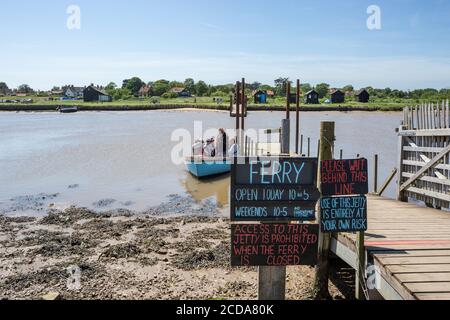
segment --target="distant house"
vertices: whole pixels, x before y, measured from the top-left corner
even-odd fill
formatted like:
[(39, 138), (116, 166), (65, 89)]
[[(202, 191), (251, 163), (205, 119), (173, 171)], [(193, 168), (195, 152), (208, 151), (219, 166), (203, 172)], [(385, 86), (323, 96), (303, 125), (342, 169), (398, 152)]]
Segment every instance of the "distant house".
[(255, 90), (254, 92), (253, 90), (254, 103), (257, 104), (266, 104), (267, 102), (268, 95), (267, 91), (263, 90)]
[(112, 101), (112, 97), (102, 88), (96, 87), (92, 85), (90, 85), (83, 90), (83, 100), (86, 102), (110, 102)]
[(358, 102), (363, 103), (368, 103), (370, 99), (370, 96), (366, 89), (362, 89), (356, 93), (356, 97)]
[(319, 104), (319, 93), (314, 90), (310, 90), (312, 91), (307, 92), (305, 96), (306, 96), (306, 104)]
[(336, 104), (340, 103), (344, 103), (345, 101), (345, 93), (340, 90), (335, 90), (335, 91), (331, 93), (331, 103)]
[(147, 85), (143, 85), (140, 89), (138, 93), (138, 94), (140, 98), (144, 98), (149, 96), (151, 89), (151, 87)]
[(191, 95), (185, 88), (179, 87), (175, 87), (171, 89), (170, 88), (169, 93), (175, 93), (180, 97), (190, 97)]
[(59, 89), (54, 89), (56, 90), (51, 90), (49, 93), (49, 95), (54, 96), (62, 96), (64, 93), (64, 91)]
[(79, 99), (83, 98), (83, 92), (85, 88), (81, 87), (76, 87), (72, 85), (64, 88), (64, 94), (63, 92), (64, 97), (72, 99)]
[(20, 92), (16, 93), (16, 96), (19, 97), (25, 97), (28, 95), (25, 93), (21, 93)]

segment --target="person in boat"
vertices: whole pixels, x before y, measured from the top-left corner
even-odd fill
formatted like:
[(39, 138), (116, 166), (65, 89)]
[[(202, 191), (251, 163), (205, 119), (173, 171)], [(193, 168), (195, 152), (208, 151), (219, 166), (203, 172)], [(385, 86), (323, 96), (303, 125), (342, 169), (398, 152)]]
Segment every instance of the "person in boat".
[(221, 158), (225, 158), (227, 154), (228, 146), (228, 138), (226, 133), (224, 129), (222, 127), (220, 130), (219, 128), (219, 133), (216, 139), (215, 147), (216, 153), (216, 157)]
[(196, 140), (192, 147), (193, 151), (193, 156), (202, 156), (203, 152), (203, 148), (204, 144), (202, 140)]
[(237, 143), (236, 144), (236, 139), (232, 139), (231, 142), (231, 147), (228, 152), (229, 156), (229, 157), (233, 158), (238, 156), (239, 154), (239, 147)]
[(204, 146), (203, 150), (204, 152), (204, 156), (207, 157), (214, 158), (216, 153), (215, 145), (215, 141), (213, 137), (212, 139), (207, 140), (207, 141)]

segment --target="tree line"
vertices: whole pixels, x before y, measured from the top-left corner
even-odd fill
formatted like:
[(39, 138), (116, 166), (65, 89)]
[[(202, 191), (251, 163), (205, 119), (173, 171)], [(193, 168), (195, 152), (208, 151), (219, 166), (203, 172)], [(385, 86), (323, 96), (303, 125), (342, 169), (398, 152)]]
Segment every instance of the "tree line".
[[(146, 87), (145, 96), (152, 97), (174, 98), (179, 97), (177, 93), (170, 91), (174, 88), (183, 88), (193, 96), (202, 97), (227, 97), (234, 93), (234, 84), (214, 85), (208, 84), (202, 80), (196, 81), (190, 77), (184, 81), (171, 81), (163, 79), (147, 82), (138, 77), (131, 77), (133, 78), (123, 80), (120, 86), (113, 82), (111, 82), (103, 89), (116, 100), (126, 100), (135, 98), (140, 95), (141, 88)], [(411, 90), (402, 90), (387, 88), (382, 89), (369, 87), (359, 89), (366, 89), (371, 96), (371, 99), (388, 100), (399, 100), (408, 99), (420, 101), (421, 100), (438, 100), (450, 98), (450, 88), (439, 89), (431, 88)], [(286, 84), (291, 81), (285, 77), (281, 77), (274, 80), (274, 84), (272, 85), (255, 82), (246, 84), (246, 94), (250, 96), (253, 91), (258, 90), (272, 91), (275, 97), (282, 97), (286, 96)], [(26, 84), (21, 85), (14, 89), (10, 89), (5, 82), (0, 82), (0, 95), (6, 95), (20, 93), (45, 95), (46, 92), (36, 91)], [(317, 91), (321, 99), (329, 97), (332, 87), (326, 83), (321, 83), (314, 85), (307, 83), (301, 84), (301, 92), (305, 93), (313, 89)], [(348, 85), (341, 88), (332, 88), (338, 89), (348, 94), (349, 96), (355, 93), (357, 89), (352, 85)], [(54, 87), (53, 90), (60, 89), (59, 87)]]

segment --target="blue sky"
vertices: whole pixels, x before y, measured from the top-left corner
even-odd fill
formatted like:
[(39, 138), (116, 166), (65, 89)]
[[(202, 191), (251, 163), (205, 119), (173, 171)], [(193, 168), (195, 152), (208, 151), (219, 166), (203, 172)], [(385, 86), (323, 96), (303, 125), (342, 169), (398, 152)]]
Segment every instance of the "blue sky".
[[(337, 1), (311, 0), (130, 0), (126, 1), (86, 0), (63, 1), (59, 0), (22, 1), (0, 0), (0, 28), (2, 32), (0, 44), (0, 81), (5, 81), (11, 88), (26, 82), (35, 88), (45, 89), (64, 84), (86, 85), (91, 83), (104, 84), (113, 81), (120, 84), (125, 77), (138, 76), (147, 81), (163, 78), (182, 80), (188, 77), (217, 84), (233, 82), (240, 78), (272, 84), (274, 79), (283, 76), (312, 83), (326, 82), (336, 87), (352, 84), (358, 87), (368, 86), (407, 89), (426, 87), (450, 87), (450, 0), (341, 0)], [(81, 30), (70, 30), (65, 26), (69, 16), (66, 12), (68, 5), (78, 5), (81, 10)], [(372, 4), (381, 8), (381, 30), (368, 30), (366, 23), (368, 18), (367, 9)]]

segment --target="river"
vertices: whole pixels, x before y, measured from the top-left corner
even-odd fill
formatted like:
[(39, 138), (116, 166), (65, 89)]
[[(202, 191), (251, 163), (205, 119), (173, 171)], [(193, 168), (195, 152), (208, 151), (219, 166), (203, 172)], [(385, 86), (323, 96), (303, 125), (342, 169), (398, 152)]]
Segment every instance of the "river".
[[(198, 201), (214, 201), (220, 207), (226, 209), (228, 204), (229, 177), (225, 176), (211, 180), (200, 182), (189, 175), (183, 165), (173, 163), (171, 156), (173, 148), (179, 143), (170, 139), (176, 129), (185, 129), (194, 136), (194, 121), (202, 121), (204, 128), (233, 128), (235, 120), (226, 113), (220, 112), (186, 111), (150, 111), (146, 112), (81, 112), (73, 114), (45, 113), (0, 113), (0, 212), (9, 215), (43, 215), (49, 207), (62, 209), (71, 205), (82, 206), (99, 210), (107, 210), (121, 208), (138, 211), (143, 211), (150, 207), (157, 206), (166, 201), (170, 195), (192, 197)], [(331, 120), (336, 122), (336, 141), (335, 154), (339, 157), (339, 150), (344, 149), (344, 158), (352, 158), (359, 154), (369, 159), (371, 165), (374, 154), (380, 154), (379, 181), (383, 182), (396, 165), (397, 143), (395, 128), (400, 125), (401, 113), (337, 112), (313, 112), (301, 114), (302, 135), (312, 138), (311, 154), (316, 155), (320, 121)], [(284, 112), (253, 112), (248, 115), (246, 128), (264, 129), (280, 127)], [(395, 194), (395, 187), (391, 185), (386, 194), (392, 198)]]

